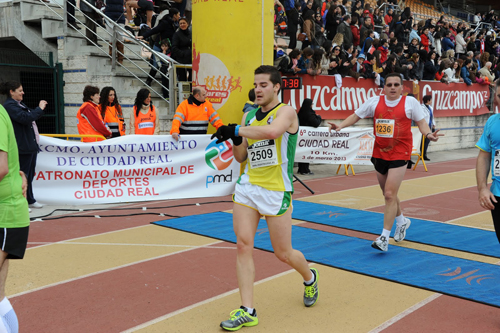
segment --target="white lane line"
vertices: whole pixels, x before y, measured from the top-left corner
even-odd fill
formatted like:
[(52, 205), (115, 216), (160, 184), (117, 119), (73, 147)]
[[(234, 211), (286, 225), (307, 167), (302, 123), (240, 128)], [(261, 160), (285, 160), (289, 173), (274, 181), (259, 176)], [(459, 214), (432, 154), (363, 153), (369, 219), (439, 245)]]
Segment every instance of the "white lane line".
[(9, 298), (13, 298), (37, 291), (39, 291), (48, 288), (57, 286), (89, 277), (104, 273), (139, 264), (162, 258), (190, 251), (197, 249), (206, 248), (212, 248), (211, 245), (222, 243), (222, 241), (217, 241), (215, 242), (200, 246), (167, 254), (138, 261), (122, 265), (99, 271), (69, 279), (46, 285), (36, 288), (25, 291), (15, 294), (9, 295)]
[(437, 293), (432, 295), (420, 302), (414, 305), (397, 315), (388, 320), (379, 326), (369, 331), (368, 333), (378, 333), (382, 331), (398, 321), (414, 312), (420, 308), (424, 306), (433, 301), (439, 297), (443, 295)]
[[(155, 324), (165, 320), (182, 313), (186, 312), (195, 308), (228, 296), (238, 292), (240, 290), (237, 288), (230, 291), (202, 301), (191, 305), (187, 307), (178, 310), (144, 323), (121, 332), (124, 333), (131, 333)], [(255, 285), (258, 285), (286, 275), (296, 271), (293, 269), (286, 271), (255, 282)]]
[[(65, 241), (63, 242), (56, 242), (58, 243), (50, 242), (28, 242), (28, 244), (41, 244), (74, 245), (103, 245), (110, 246), (108, 245), (115, 246), (132, 246), (153, 247), (174, 247), (197, 248), (201, 247), (197, 245), (186, 245), (164, 244), (147, 244), (125, 243), (109, 243), (87, 242), (73, 242)], [(210, 246), (210, 248), (219, 249), (230, 249), (234, 250), (236, 248), (236, 244), (234, 247), (222, 247)]]

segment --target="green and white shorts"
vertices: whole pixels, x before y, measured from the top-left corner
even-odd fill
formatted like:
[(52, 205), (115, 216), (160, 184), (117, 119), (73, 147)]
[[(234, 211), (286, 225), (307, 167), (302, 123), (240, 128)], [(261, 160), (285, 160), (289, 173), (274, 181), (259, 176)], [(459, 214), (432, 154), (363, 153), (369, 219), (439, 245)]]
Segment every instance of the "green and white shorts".
[(242, 184), (236, 184), (235, 192), (233, 196), (233, 202), (254, 209), (264, 216), (280, 216), (286, 213), (288, 209), (292, 207), (292, 192), (272, 191), (256, 185), (248, 184), (240, 185)]

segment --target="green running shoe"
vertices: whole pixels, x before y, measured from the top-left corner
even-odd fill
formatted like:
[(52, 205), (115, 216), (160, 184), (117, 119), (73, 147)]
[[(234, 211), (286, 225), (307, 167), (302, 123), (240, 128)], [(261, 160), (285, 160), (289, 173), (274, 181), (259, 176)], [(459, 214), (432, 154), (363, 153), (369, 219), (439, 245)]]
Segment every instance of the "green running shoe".
[(304, 304), (306, 307), (310, 307), (314, 305), (317, 301), (319, 296), (318, 283), (319, 276), (318, 272), (316, 268), (311, 268), (311, 270), (315, 276), (315, 280), (313, 284), (309, 286), (305, 285), (304, 298)]
[(238, 330), (244, 326), (250, 327), (258, 325), (258, 318), (255, 312), (255, 316), (250, 315), (242, 305), (239, 309), (233, 310), (230, 314), (230, 319), (226, 321), (221, 322), (220, 327), (226, 330), (230, 331), (234, 331)]

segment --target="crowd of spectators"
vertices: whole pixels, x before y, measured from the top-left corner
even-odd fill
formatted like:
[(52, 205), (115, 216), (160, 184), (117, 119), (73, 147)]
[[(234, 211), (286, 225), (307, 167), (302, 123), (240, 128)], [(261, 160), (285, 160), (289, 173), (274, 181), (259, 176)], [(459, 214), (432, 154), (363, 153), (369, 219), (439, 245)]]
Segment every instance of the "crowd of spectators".
[[(342, 83), (341, 78), (348, 76), (356, 78), (372, 78), (382, 85), (387, 74), (398, 73), (406, 80), (435, 80), (447, 83), (454, 82), (463, 82), (469, 85), (476, 83), (490, 85), (500, 77), (500, 50), (498, 34), (500, 23), (493, 11), (483, 15), (476, 13), (472, 26), (465, 22), (452, 21), (444, 17), (417, 20), (409, 7), (400, 10), (398, 6), (393, 6), (394, 1), (387, 2), (385, 6), (375, 8), (361, 0), (298, 0), (275, 0), (275, 24), (277, 34), (288, 35), (290, 40), (288, 52), (278, 51), (278, 45), (275, 46), (275, 64), (284, 75), (307, 73), (311, 75), (336, 75), (337, 86)], [(474, 29), (481, 21), (490, 24)], [(283, 28), (286, 21), (286, 32)], [(299, 41), (301, 47), (297, 48)]]

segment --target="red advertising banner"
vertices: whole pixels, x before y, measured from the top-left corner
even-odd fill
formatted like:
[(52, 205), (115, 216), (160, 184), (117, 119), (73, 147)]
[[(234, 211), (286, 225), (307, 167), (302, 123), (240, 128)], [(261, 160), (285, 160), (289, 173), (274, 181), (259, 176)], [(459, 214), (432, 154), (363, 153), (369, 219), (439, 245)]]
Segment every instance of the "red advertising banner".
[[(350, 77), (342, 78), (342, 87), (337, 87), (334, 76), (312, 76), (305, 73), (302, 77), (302, 90), (283, 90), (283, 100), (298, 110), (304, 98), (311, 98), (313, 102), (313, 109), (324, 119), (345, 119), (369, 98), (383, 93), (383, 89), (374, 83), (374, 79), (363, 79), (357, 80)], [(468, 86), (464, 83), (453, 83), (447, 84), (435, 81), (420, 81), (416, 83), (409, 81), (404, 81), (404, 95), (411, 93), (421, 102), (423, 96), (431, 94), (435, 117), (468, 116), (476, 116), (490, 112), (486, 106), (489, 95), (489, 86), (475, 84)]]

